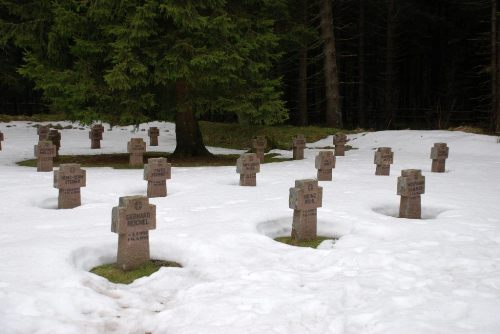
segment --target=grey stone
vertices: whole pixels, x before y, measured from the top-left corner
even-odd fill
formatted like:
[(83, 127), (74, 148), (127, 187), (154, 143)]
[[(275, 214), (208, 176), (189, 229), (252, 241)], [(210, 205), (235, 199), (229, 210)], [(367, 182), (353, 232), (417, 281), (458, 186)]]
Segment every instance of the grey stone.
[(255, 153), (244, 153), (237, 159), (236, 170), (240, 175), (240, 186), (256, 186), (256, 173), (260, 173), (260, 161)]
[(160, 134), (159, 129), (156, 127), (150, 127), (148, 130), (148, 135), (150, 139), (150, 146), (158, 146), (158, 137)]
[(449, 148), (446, 143), (435, 143), (433, 148), (432, 146), (431, 151), (430, 159), (431, 158), (432, 159), (432, 163), (431, 172), (434, 172), (441, 173), (445, 172), (445, 162), (449, 155)]
[(51, 172), (53, 169), (53, 159), (56, 155), (56, 146), (50, 141), (47, 140), (43, 141), (39, 141), (37, 145), (34, 146), (34, 154), (37, 159), (37, 172)]
[(375, 175), (386, 175), (384, 176), (390, 175), (390, 166), (393, 162), (394, 153), (392, 151), (390, 147), (379, 147), (375, 153), (374, 158), (374, 164), (376, 164), (376, 168)]
[(117, 255), (117, 266), (123, 270), (132, 270), (140, 266), (150, 260), (149, 237), (149, 230), (156, 229), (156, 206), (149, 203), (148, 198), (143, 196), (128, 196), (119, 198), (119, 206), (113, 208), (112, 213), (112, 220), (111, 231), (119, 235)]
[(332, 181), (332, 169), (335, 168), (336, 159), (332, 151), (320, 151), (315, 158), (315, 167), (318, 171), (317, 172), (317, 177), (319, 181)]
[(262, 164), (264, 162), (264, 158), (265, 152), (267, 145), (267, 140), (265, 136), (257, 136), (252, 139), (252, 147), (253, 149)]
[(130, 157), (129, 162), (130, 166), (142, 166), (143, 164), (143, 155), (146, 150), (146, 144), (142, 138), (131, 138), (129, 142), (127, 144), (127, 152), (130, 153)]
[(61, 164), (58, 171), (54, 171), (54, 188), (59, 189), (58, 204), (58, 209), (67, 209), (76, 207), (81, 205), (81, 197), (80, 188), (86, 186), (86, 171), (81, 169), (79, 164)]
[(149, 158), (147, 163), (144, 167), (144, 180), (148, 180), (147, 191), (147, 197), (151, 198), (154, 197), (163, 197), (167, 196), (167, 189), (166, 180), (171, 178), (171, 164), (167, 162), (167, 158)]
[(300, 241), (304, 241), (316, 239), (317, 235), (317, 208), (322, 206), (322, 200), (323, 188), (318, 186), (318, 180), (306, 179), (304, 180), (295, 180), (295, 188), (290, 188), (289, 203), (289, 208), (294, 209), (291, 238), (295, 240)]
[(398, 179), (397, 188), (397, 194), (401, 196), (400, 204), (399, 217), (404, 218), (421, 219), (421, 194), (425, 194), (425, 177), (421, 175), (421, 170), (413, 169), (401, 170), (401, 175)]
[(306, 146), (306, 140), (303, 134), (299, 134), (294, 136), (292, 143), (293, 155), (293, 160), (300, 160), (304, 159), (304, 150)]

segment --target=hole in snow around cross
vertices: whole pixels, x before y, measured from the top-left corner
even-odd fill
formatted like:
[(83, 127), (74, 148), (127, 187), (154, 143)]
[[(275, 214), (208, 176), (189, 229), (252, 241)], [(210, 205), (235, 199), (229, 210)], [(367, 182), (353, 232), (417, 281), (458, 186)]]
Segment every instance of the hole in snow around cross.
[[(422, 206), (421, 220), (430, 220), (438, 218), (439, 215), (451, 209), (442, 207), (436, 207)], [(372, 212), (373, 211), (379, 214), (396, 218), (399, 218), (399, 206), (391, 205), (387, 205), (383, 206), (372, 208)], [(406, 219), (405, 217), (400, 219)]]
[[(274, 240), (279, 238), (278, 242), (288, 243), (283, 239), (291, 236), (292, 226), (292, 217), (285, 217), (263, 222), (262, 222), (257, 225), (257, 231), (262, 234)], [(315, 248), (320, 249), (332, 249), (336, 241), (342, 236), (333, 230), (333, 224), (330, 222), (322, 220), (318, 220), (317, 230), (319, 245)]]

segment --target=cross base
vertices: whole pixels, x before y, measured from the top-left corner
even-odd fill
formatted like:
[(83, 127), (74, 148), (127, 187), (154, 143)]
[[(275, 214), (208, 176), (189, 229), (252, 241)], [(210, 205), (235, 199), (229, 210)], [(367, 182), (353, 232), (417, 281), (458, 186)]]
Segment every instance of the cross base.
[(301, 241), (313, 240), (317, 238), (317, 209), (299, 210), (295, 209), (293, 216), (292, 231), (291, 235), (292, 239), (300, 242)]
[(421, 196), (411, 197), (407, 197), (401, 196), (400, 203), (399, 218), (421, 219)]

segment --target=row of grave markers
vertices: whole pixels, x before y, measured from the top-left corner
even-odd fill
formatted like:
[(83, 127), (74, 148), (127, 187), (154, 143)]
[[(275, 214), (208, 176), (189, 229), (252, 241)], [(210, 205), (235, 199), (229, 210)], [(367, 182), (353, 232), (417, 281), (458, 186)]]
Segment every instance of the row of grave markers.
[[(54, 178), (53, 187), (59, 189), (58, 202), (58, 209), (67, 209), (74, 208), (81, 205), (81, 197), (80, 188), (86, 186), (86, 171), (81, 168), (80, 164), (61, 164), (58, 170), (54, 171)], [(167, 158), (149, 158), (148, 163), (144, 165), (144, 170), (143, 179), (147, 181), (147, 197), (163, 197), (167, 196), (167, 189), (166, 180), (171, 178), (171, 164), (167, 162)]]
[[(119, 235), (117, 261), (118, 266), (125, 270), (131, 270), (149, 260), (149, 230), (156, 228), (156, 206), (149, 204), (148, 197), (167, 196), (166, 180), (171, 178), (171, 167), (166, 158), (150, 158), (144, 168), (144, 179), (148, 181), (147, 196), (130, 196), (120, 197), (119, 206), (113, 208), (111, 230)], [(344, 145), (348, 140), (337, 135), (334, 139), (335, 153), (321, 150), (315, 160), (315, 166), (318, 170), (318, 180), (296, 180), (295, 187), (290, 188), (289, 207), (294, 210), (291, 237), (298, 241), (315, 239), (317, 235), (317, 208), (322, 206), (322, 187), (317, 186), (319, 180), (332, 180), (332, 170), (335, 166), (335, 155), (344, 155)], [(410, 169), (402, 171), (397, 184), (397, 194), (401, 196), (399, 217), (421, 219), (421, 196), (425, 191), (425, 179), (420, 170)], [(54, 171), (54, 187), (59, 189), (58, 208), (72, 208), (81, 205), (80, 188), (86, 186), (86, 171), (81, 169), (79, 164), (62, 164), (58, 171)], [(241, 155), (237, 162), (237, 170), (240, 174), (240, 185), (256, 185), (256, 175), (260, 170), (260, 163), (263, 159), (266, 143), (261, 139), (255, 138), (253, 147), (260, 149), (255, 153), (246, 153)], [(43, 140), (35, 148), (39, 169), (52, 169), (52, 158), (56, 155), (57, 147), (51, 141)], [(382, 147), (375, 152), (374, 162), (377, 166), (375, 175), (389, 175), (394, 156), (390, 148)], [(431, 150), (432, 172), (444, 172), (449, 150), (445, 143), (436, 143)], [(127, 146), (131, 165), (141, 165), (146, 144), (141, 138), (132, 138)], [(305, 143), (303, 136), (299, 135), (294, 138), (294, 158), (303, 158), (303, 150)], [(97, 127), (95, 138), (101, 130)], [(0, 145), (4, 135), (0, 133)], [(102, 140), (102, 131), (99, 136)]]

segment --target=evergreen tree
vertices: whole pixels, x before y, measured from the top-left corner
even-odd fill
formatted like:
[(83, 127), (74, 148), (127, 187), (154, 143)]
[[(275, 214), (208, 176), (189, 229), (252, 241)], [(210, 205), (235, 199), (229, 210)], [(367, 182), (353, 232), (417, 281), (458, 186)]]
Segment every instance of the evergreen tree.
[(250, 122), (270, 124), (285, 120), (287, 115), (280, 93), (280, 79), (269, 75), (280, 54), (277, 48), (279, 40), (274, 30), (273, 16), (282, 5), (281, 1), (259, 0), (235, 1), (213, 0), (183, 1), (137, 0), (118, 0), (87, 2), (73, 0), (51, 1), (50, 12), (51, 21), (45, 34), (46, 49), (29, 47), (25, 57), (26, 63), (19, 72), (33, 80), (54, 108), (65, 112), (74, 119), (88, 123), (94, 120), (104, 120), (112, 124), (142, 122), (149, 118), (168, 119), (175, 115), (177, 139), (176, 155), (185, 156), (210, 154), (204, 147), (196, 116), (208, 111), (234, 113)]

